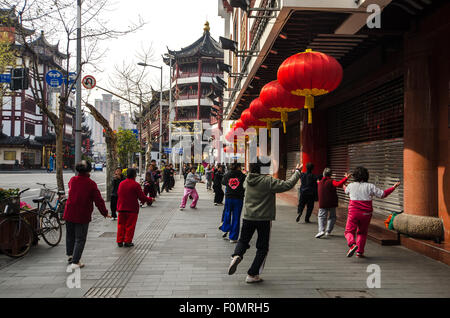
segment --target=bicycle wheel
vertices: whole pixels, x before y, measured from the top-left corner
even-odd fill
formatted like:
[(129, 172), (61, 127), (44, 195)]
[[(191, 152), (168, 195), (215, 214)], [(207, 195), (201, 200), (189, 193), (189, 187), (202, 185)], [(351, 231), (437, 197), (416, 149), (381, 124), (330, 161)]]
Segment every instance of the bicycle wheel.
[(4, 254), (10, 257), (17, 258), (21, 257), (28, 253), (31, 247), (33, 239), (33, 230), (31, 226), (25, 221), (19, 217), (8, 217), (0, 223), (0, 232), (2, 244), (0, 244), (0, 248)]
[(47, 210), (41, 215), (40, 222), (40, 233), (47, 244), (53, 247), (58, 245), (61, 240), (62, 236), (62, 229), (57, 213), (51, 210)]
[(57, 211), (58, 217), (60, 221), (60, 224), (63, 225), (65, 224), (65, 220), (63, 219), (63, 215), (64, 213), (66, 200), (62, 200), (58, 205)]

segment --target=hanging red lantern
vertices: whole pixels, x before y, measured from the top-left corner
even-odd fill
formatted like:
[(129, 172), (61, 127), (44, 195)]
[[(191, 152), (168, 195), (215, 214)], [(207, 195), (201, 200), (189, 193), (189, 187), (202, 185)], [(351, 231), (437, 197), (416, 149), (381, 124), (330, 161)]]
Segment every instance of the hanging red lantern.
[(242, 122), (249, 127), (255, 128), (256, 129), (261, 128), (265, 128), (266, 127), (266, 123), (260, 120), (253, 116), (249, 109), (247, 108), (242, 112), (241, 117)]
[(250, 112), (254, 117), (259, 119), (261, 121), (266, 123), (269, 134), (270, 136), (270, 132), (271, 126), (273, 122), (281, 120), (281, 116), (279, 112), (272, 111), (263, 104), (260, 98), (256, 98), (256, 99), (252, 101), (249, 108)]
[(261, 90), (260, 95), (260, 99), (263, 104), (270, 110), (280, 113), (281, 120), (283, 123), (284, 133), (286, 133), (286, 123), (288, 120), (288, 113), (291, 112), (296, 111), (302, 108), (305, 102), (305, 98), (301, 96), (298, 96), (291, 94), (286, 90), (283, 87), (278, 81), (272, 81), (265, 85)]
[(305, 101), (304, 108), (308, 109), (308, 124), (312, 123), (312, 110), (314, 107), (314, 96), (319, 96), (330, 92), (337, 88), (342, 80), (343, 75), (343, 71), (342, 67), (336, 59), (326, 54), (308, 49), (304, 52), (296, 54), (286, 59), (279, 68), (277, 76), (278, 80), (283, 87), (292, 94), (298, 96), (305, 96)]

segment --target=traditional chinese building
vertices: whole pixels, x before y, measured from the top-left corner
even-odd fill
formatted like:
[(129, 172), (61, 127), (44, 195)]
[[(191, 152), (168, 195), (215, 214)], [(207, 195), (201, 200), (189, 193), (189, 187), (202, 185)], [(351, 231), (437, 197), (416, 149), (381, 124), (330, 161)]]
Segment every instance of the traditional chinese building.
[[(175, 88), (175, 94), (174, 98), (175, 104), (175, 121), (191, 121), (198, 120), (212, 125), (216, 124), (218, 120), (218, 116), (211, 113), (212, 108), (214, 105), (213, 101), (208, 97), (214, 88), (214, 84), (218, 81), (216, 77), (223, 78), (223, 72), (219, 71), (218, 65), (223, 62), (223, 51), (218, 42), (211, 37), (209, 23), (206, 21), (203, 34), (198, 40), (186, 47), (178, 51), (168, 50), (169, 55), (173, 56), (172, 63), (173, 68), (171, 82), (171, 86)], [(165, 58), (164, 62), (169, 65), (170, 60)]]
[[(0, 167), (10, 168), (19, 164), (26, 168), (34, 168), (47, 167), (50, 156), (54, 155), (56, 137), (53, 125), (41, 111), (34, 101), (33, 93), (31, 89), (15, 91), (10, 91), (4, 83), (7, 89), (1, 98), (2, 110), (0, 114), (1, 129), (0, 144)], [(30, 67), (30, 56), (25, 52), (23, 38), (33, 35), (35, 31), (22, 28), (18, 23), (14, 8), (10, 10), (1, 10), (0, 31), (5, 33), (10, 40), (13, 48), (20, 56), (15, 63), (19, 67)], [(48, 42), (43, 32), (39, 36), (27, 44), (38, 54), (38, 68), (40, 74), (45, 74), (50, 70), (55, 69), (60, 71), (64, 74), (63, 61), (68, 57), (58, 50), (58, 44), (53, 45)], [(64, 166), (69, 167), (73, 164), (74, 129), (73, 129), (75, 113), (73, 93), (70, 95), (66, 111), (66, 117), (64, 123)], [(44, 95), (51, 110), (57, 112), (59, 105), (58, 101), (63, 87), (57, 90), (50, 88), (43, 80), (42, 84)]]

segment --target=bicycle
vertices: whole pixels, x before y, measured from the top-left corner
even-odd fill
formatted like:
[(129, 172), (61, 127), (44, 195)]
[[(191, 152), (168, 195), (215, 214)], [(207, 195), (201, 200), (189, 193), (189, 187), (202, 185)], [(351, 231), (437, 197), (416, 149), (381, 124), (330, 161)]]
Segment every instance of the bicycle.
[[(0, 224), (0, 231), (1, 235), (7, 236), (8, 240), (0, 247), (2, 252), (6, 255), (15, 258), (22, 257), (28, 253), (32, 245), (42, 237), (47, 244), (52, 247), (56, 246), (60, 243), (62, 236), (62, 229), (59, 218), (54, 210), (47, 209), (43, 209), (39, 205), (46, 199), (42, 197), (33, 200), (33, 202), (38, 203), (38, 209), (32, 210), (26, 210), (20, 207), (20, 194), (30, 189), (26, 189), (18, 193), (17, 197), (10, 198), (3, 212), (4, 219)], [(37, 217), (37, 221), (34, 227), (28, 222), (24, 216), (25, 212), (28, 214), (32, 214)]]
[[(57, 214), (60, 220), (61, 225), (65, 225), (65, 219), (64, 221), (63, 216), (65, 208), (65, 204), (67, 200), (65, 196), (65, 191), (53, 191), (56, 189), (53, 189), (47, 188), (46, 184), (42, 183), (35, 183), (42, 186), (44, 186), (43, 187), (40, 192), (40, 196), (38, 197), (44, 197), (45, 199), (42, 203), (41, 207), (43, 210), (47, 206), (48, 206), (50, 210), (57, 212)], [(58, 196), (57, 200), (54, 206), (53, 207), (51, 203), (53, 200), (56, 193)]]

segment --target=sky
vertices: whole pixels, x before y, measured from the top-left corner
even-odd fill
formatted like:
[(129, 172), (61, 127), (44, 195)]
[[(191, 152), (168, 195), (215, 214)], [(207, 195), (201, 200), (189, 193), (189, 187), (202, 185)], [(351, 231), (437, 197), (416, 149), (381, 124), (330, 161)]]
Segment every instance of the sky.
[[(126, 28), (130, 21), (136, 21), (140, 15), (147, 24), (140, 30), (122, 37), (102, 43), (102, 49), (108, 50), (100, 63), (97, 65), (103, 72), (94, 71), (88, 66), (82, 75), (93, 75), (96, 79), (98, 85), (110, 89), (108, 77), (114, 72), (114, 65), (122, 65), (123, 61), (128, 61), (134, 59), (137, 52), (143, 47), (153, 46), (153, 61), (148, 63), (158, 66), (163, 65), (163, 86), (169, 87), (169, 67), (162, 62), (161, 54), (167, 53), (167, 47), (173, 50), (178, 50), (189, 45), (202, 36), (205, 21), (210, 21), (210, 33), (217, 42), (224, 32), (224, 20), (218, 16), (218, 0), (111, 0), (111, 5), (108, 11), (104, 16), (108, 18), (116, 28)], [(149, 68), (151, 84), (155, 89), (160, 87), (160, 69)], [(90, 100), (101, 97), (105, 92), (95, 88), (91, 94)], [(128, 104), (124, 101), (122, 108), (128, 110)]]

